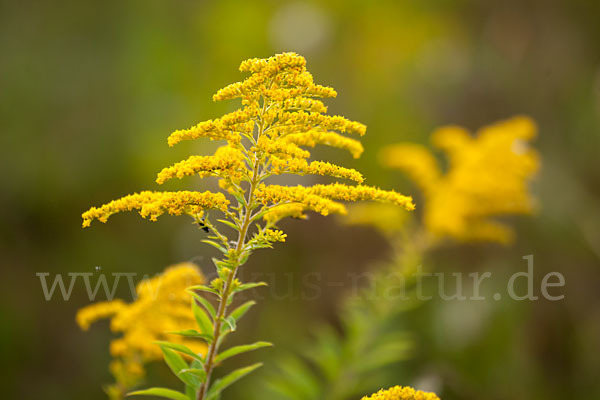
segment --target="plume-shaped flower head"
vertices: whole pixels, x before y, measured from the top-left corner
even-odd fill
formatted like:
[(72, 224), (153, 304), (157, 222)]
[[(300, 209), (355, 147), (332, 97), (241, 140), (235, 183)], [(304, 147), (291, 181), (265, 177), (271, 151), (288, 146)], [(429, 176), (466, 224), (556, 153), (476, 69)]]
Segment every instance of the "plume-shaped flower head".
[[(364, 125), (339, 116), (327, 114), (327, 108), (321, 99), (334, 97), (338, 94), (332, 88), (316, 84), (307, 69), (305, 59), (294, 53), (284, 53), (265, 59), (252, 59), (241, 62), (240, 71), (250, 74), (245, 80), (228, 85), (213, 96), (214, 101), (241, 99), (241, 107), (221, 117), (200, 123), (188, 129), (175, 131), (168, 137), (168, 145), (173, 146), (183, 141), (204, 138), (226, 142), (212, 155), (193, 155), (158, 172), (156, 183), (162, 184), (174, 178), (180, 179), (187, 176), (216, 177), (224, 193), (179, 191), (175, 192), (143, 192), (127, 196), (99, 207), (94, 207), (83, 214), (83, 225), (88, 227), (93, 219), (104, 222), (113, 214), (123, 211), (138, 210), (141, 216), (154, 220), (165, 212), (174, 215), (188, 214), (203, 222), (209, 210), (218, 210), (226, 214), (229, 224), (241, 231), (245, 222), (257, 223), (260, 218), (264, 221), (261, 240), (274, 237), (263, 234), (283, 218), (290, 216), (300, 218), (307, 211), (313, 211), (324, 215), (347, 212), (342, 202), (369, 200), (390, 203), (409, 210), (415, 209), (411, 198), (392, 191), (386, 191), (364, 185), (364, 176), (357, 170), (334, 164), (326, 160), (310, 160), (310, 150), (317, 145), (325, 145), (348, 151), (354, 159), (363, 153), (363, 145), (353, 136), (363, 136), (366, 130)], [(294, 187), (270, 184), (269, 178), (285, 174), (326, 176), (348, 182)], [(254, 212), (249, 222), (241, 209), (248, 208)], [(215, 226), (209, 223), (211, 229), (221, 238)], [(228, 249), (229, 241), (222, 240)]]

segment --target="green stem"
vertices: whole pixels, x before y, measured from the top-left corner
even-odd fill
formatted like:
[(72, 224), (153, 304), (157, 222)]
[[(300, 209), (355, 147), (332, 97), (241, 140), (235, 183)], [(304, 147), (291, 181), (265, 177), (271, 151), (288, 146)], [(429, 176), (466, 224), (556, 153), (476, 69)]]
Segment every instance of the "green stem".
[[(197, 392), (197, 400), (204, 400), (207, 394), (214, 365), (214, 361), (219, 349), (222, 322), (225, 317), (228, 303), (232, 292), (231, 288), (240, 265), (240, 257), (243, 252), (249, 227), (252, 220), (252, 215), (255, 190), (260, 180), (259, 171), (260, 160), (255, 156), (255, 161), (253, 166), (252, 177), (248, 194), (248, 198), (244, 207), (244, 216), (239, 233), (238, 241), (236, 246), (235, 253), (236, 260), (234, 270), (229, 273), (223, 287), (219, 301), (218, 309), (213, 330), (213, 339), (209, 346), (205, 360), (205, 365), (206, 379)], [(258, 138), (263, 132), (264, 126), (261, 120), (261, 125), (258, 132)]]

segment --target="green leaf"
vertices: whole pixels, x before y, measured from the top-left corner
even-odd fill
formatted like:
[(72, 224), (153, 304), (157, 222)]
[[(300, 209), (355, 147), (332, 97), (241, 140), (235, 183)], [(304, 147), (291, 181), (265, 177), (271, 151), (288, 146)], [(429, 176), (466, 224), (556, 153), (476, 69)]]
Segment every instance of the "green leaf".
[(272, 346), (272, 343), (261, 341), (252, 344), (235, 346), (231, 348), (226, 350), (218, 355), (215, 359), (215, 363), (219, 363), (233, 356), (246, 352), (258, 349), (259, 348)]
[(189, 374), (196, 377), (201, 383), (205, 382), (206, 378), (206, 372), (202, 369), (192, 368), (188, 368), (180, 371), (180, 374)]
[(185, 290), (190, 294), (200, 303), (204, 306), (204, 307), (209, 313), (212, 318), (213, 322), (216, 318), (216, 311), (213, 306), (207, 299), (200, 295), (192, 291), (188, 290)]
[(221, 327), (221, 337), (223, 337), (228, 334), (235, 331), (237, 327), (235, 319), (230, 316), (222, 319), (223, 323)]
[(227, 249), (218, 243), (212, 240), (208, 240), (204, 239), (206, 240), (202, 240), (202, 242), (210, 245), (216, 248), (223, 253), (226, 254), (228, 253), (228, 249)]
[(173, 331), (169, 331), (165, 333), (172, 334), (173, 334), (185, 337), (191, 337), (200, 338), (208, 342), (208, 343), (212, 342), (213, 338), (213, 336), (208, 334), (205, 334), (193, 329), (186, 329), (188, 330)]
[(265, 282), (252, 282), (254, 283), (249, 283), (243, 284), (234, 289), (233, 292), (236, 293), (254, 288), (262, 286), (267, 286), (269, 285)]
[(246, 314), (249, 309), (256, 304), (256, 302), (251, 300), (244, 303), (232, 311), (229, 315), (231, 317), (236, 321), (237, 321)]
[(229, 261), (225, 260), (221, 260), (213, 257), (212, 260), (218, 271), (223, 270), (221, 269), (226, 268), (232, 269), (235, 267)]
[(303, 362), (296, 357), (290, 356), (277, 363), (278, 370), (285, 371), (285, 375), (270, 381), (266, 384), (272, 389), (291, 399), (301, 399), (306, 400), (319, 398), (325, 390), (322, 386), (319, 380), (314, 374), (318, 371), (314, 371)]
[(182, 375), (179, 373), (183, 370), (189, 369), (187, 362), (176, 352), (168, 348), (161, 346), (165, 361), (174, 374), (181, 380), (186, 384), (195, 387), (200, 386), (197, 378), (193, 376), (186, 375)]
[(192, 307), (193, 313), (199, 328), (201, 332), (208, 335), (212, 335), (213, 331), (213, 324), (211, 320), (204, 310), (198, 306), (194, 298), (190, 301), (192, 302)]
[(205, 285), (197, 285), (189, 287), (186, 289), (190, 291), (199, 290), (207, 292), (214, 294), (218, 296), (221, 294), (216, 290), (215, 289)]
[(221, 392), (226, 388), (240, 379), (246, 375), (252, 372), (258, 368), (262, 366), (262, 363), (257, 363), (247, 367), (241, 368), (234, 371), (230, 373), (221, 379), (217, 379), (211, 387), (209, 391), (207, 396), (207, 400), (212, 400), (216, 399)]
[(244, 265), (247, 261), (250, 255), (250, 252), (245, 252), (240, 255), (239, 265), (241, 266)]
[(192, 350), (186, 346), (182, 344), (172, 343), (164, 341), (155, 341), (154, 343), (159, 345), (159, 346), (171, 349), (190, 356), (191, 357), (199, 362), (203, 365), (203, 360), (202, 356), (196, 353)]
[(173, 400), (189, 400), (189, 398), (184, 394), (174, 390), (163, 388), (151, 388), (149, 389), (136, 391), (127, 394), (127, 396), (133, 396), (137, 395), (144, 396), (156, 396), (165, 398)]
[(197, 390), (193, 387), (189, 385), (186, 385), (185, 388), (185, 393), (189, 400), (196, 400), (196, 394)]
[(240, 229), (238, 226), (230, 221), (225, 220), (221, 219), (218, 219), (217, 221), (223, 224), (228, 226), (237, 231), (241, 230)]
[(356, 369), (359, 373), (363, 373), (367, 371), (371, 371), (405, 359), (406, 359), (412, 350), (413, 344), (411, 341), (403, 341), (401, 342), (384, 344), (376, 346), (366, 357), (364, 357), (360, 364)]

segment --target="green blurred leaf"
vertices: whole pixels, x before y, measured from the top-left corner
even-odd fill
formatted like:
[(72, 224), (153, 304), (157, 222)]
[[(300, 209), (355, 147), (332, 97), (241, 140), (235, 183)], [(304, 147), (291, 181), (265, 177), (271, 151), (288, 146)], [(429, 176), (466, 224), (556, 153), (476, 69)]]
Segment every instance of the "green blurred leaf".
[(239, 231), (240, 228), (236, 225), (228, 220), (218, 219), (217, 221), (226, 225), (237, 231)]
[(252, 282), (254, 283), (249, 283), (243, 284), (234, 289), (233, 292), (236, 293), (240, 292), (254, 288), (262, 286), (267, 286), (269, 285), (265, 282)]
[(182, 344), (173, 343), (164, 341), (157, 341), (153, 343), (155, 343), (162, 347), (168, 348), (182, 353), (188, 355), (199, 362), (203, 365), (203, 357), (192, 350), (186, 346)]
[(231, 316), (229, 316), (223, 319), (224, 323), (221, 328), (221, 332), (225, 333), (234, 332), (236, 329), (236, 319)]
[(190, 400), (186, 395), (177, 391), (169, 389), (163, 388), (151, 388), (149, 389), (141, 390), (133, 392), (127, 394), (127, 396), (156, 396), (165, 398), (173, 400)]
[(245, 315), (250, 308), (256, 304), (256, 302), (251, 300), (244, 303), (232, 311), (229, 315), (229, 317), (231, 317), (236, 321), (237, 321)]
[(200, 303), (204, 306), (204, 307), (209, 313), (213, 321), (216, 319), (216, 311), (211, 303), (205, 298), (197, 293), (194, 292), (189, 290), (185, 290), (190, 294)]
[(166, 347), (161, 346), (165, 361), (174, 374), (187, 385), (194, 387), (200, 386), (197, 378), (193, 376), (185, 375), (181, 375), (181, 371), (189, 369), (187, 362), (176, 352)]
[(220, 296), (220, 293), (216, 290), (208, 286), (204, 285), (197, 285), (189, 287), (186, 289), (191, 291), (196, 290), (200, 290), (206, 292), (207, 292)]
[(200, 338), (208, 342), (208, 343), (212, 342), (213, 338), (213, 336), (208, 334), (205, 334), (193, 329), (186, 329), (188, 330), (173, 331), (169, 331), (165, 333), (172, 334), (173, 334), (186, 337), (191, 337)]
[(212, 240), (210, 240), (204, 239), (206, 240), (202, 240), (202, 242), (210, 245), (216, 248), (224, 254), (226, 254), (228, 253), (228, 249), (227, 249), (218, 243)]
[(193, 313), (199, 328), (201, 332), (208, 335), (212, 335), (213, 331), (213, 324), (211, 320), (204, 310), (198, 306), (195, 299), (193, 297), (191, 301)]
[(212, 400), (216, 399), (223, 390), (243, 377), (252, 372), (258, 368), (262, 366), (262, 363), (257, 363), (247, 367), (241, 368), (234, 371), (230, 373), (224, 377), (215, 381), (209, 390), (207, 396), (207, 400)]
[(215, 362), (219, 363), (229, 358), (242, 353), (258, 349), (260, 348), (272, 346), (272, 343), (261, 341), (252, 344), (235, 346), (222, 352), (215, 358)]
[(198, 378), (198, 379), (202, 384), (206, 379), (206, 372), (202, 369), (192, 368), (188, 368), (180, 371), (180, 374), (189, 374), (194, 376)]

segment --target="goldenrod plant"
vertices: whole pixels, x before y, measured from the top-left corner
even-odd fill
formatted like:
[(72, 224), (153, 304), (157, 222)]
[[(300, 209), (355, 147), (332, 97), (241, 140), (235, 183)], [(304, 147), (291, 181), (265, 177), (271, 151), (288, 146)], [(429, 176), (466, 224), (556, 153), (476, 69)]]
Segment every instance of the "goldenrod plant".
[(116, 382), (104, 388), (111, 400), (123, 399), (127, 392), (141, 383), (145, 375), (145, 365), (150, 362), (163, 359), (163, 355), (158, 345), (168, 342), (174, 345), (188, 347), (194, 354), (206, 352), (206, 344), (187, 337), (170, 334), (169, 332), (195, 329), (196, 323), (190, 303), (192, 296), (186, 289), (191, 286), (206, 283), (197, 265), (190, 263), (182, 263), (169, 267), (162, 273), (150, 279), (142, 280), (136, 287), (136, 299), (131, 304), (118, 300), (95, 303), (79, 310), (76, 317), (77, 322), (81, 329), (88, 330), (92, 323), (101, 319), (110, 318), (110, 329), (116, 333), (122, 333), (121, 337), (113, 340), (110, 345), (110, 353), (114, 359), (110, 365), (110, 370)]
[[(444, 173), (433, 153), (425, 146), (412, 143), (395, 144), (383, 149), (380, 159), (383, 166), (401, 170), (423, 190), (423, 204), (420, 214), (402, 212), (386, 205), (356, 204), (344, 219), (346, 223), (371, 225), (388, 241), (392, 249), (391, 256), (373, 266), (371, 278), (363, 290), (346, 297), (339, 310), (341, 333), (326, 325), (320, 327), (300, 356), (294, 355), (282, 359), (278, 372), (269, 380), (270, 388), (283, 399), (307, 400), (311, 399), (342, 400), (354, 397), (387, 382), (397, 382), (398, 375), (392, 366), (411, 356), (413, 340), (402, 318), (402, 312), (421, 304), (415, 293), (418, 268), (424, 273), (423, 260), (429, 252), (440, 246), (471, 242), (493, 242), (507, 246), (514, 238), (514, 232), (506, 222), (500, 222), (495, 218), (521, 214), (532, 214), (535, 210), (535, 199), (530, 190), (530, 185), (540, 165), (539, 154), (528, 145), (538, 132), (534, 120), (524, 116), (517, 116), (482, 128), (473, 137), (463, 128), (456, 126), (442, 127), (432, 134), (432, 145), (443, 150), (448, 157), (448, 167)], [(383, 394), (373, 399), (400, 398)]]
[[(287, 217), (302, 218), (308, 210), (324, 215), (348, 212), (343, 202), (370, 200), (394, 204), (408, 210), (414, 209), (412, 199), (399, 193), (362, 185), (363, 177), (358, 171), (322, 161), (308, 161), (311, 153), (306, 149), (321, 144), (344, 149), (357, 158), (363, 150), (360, 142), (343, 134), (364, 135), (366, 126), (339, 116), (328, 116), (326, 105), (318, 98), (329, 98), (337, 96), (334, 89), (316, 84), (307, 69), (305, 59), (295, 53), (283, 53), (267, 59), (251, 59), (241, 63), (239, 71), (250, 73), (249, 78), (221, 89), (213, 96), (214, 100), (240, 99), (242, 107), (217, 119), (202, 122), (190, 129), (175, 131), (167, 141), (172, 146), (182, 141), (203, 138), (228, 142), (209, 156), (195, 155), (162, 170), (155, 181), (160, 184), (170, 179), (195, 175), (218, 178), (220, 191), (142, 192), (123, 197), (97, 208), (93, 207), (82, 215), (84, 228), (94, 220), (105, 222), (113, 214), (124, 211), (138, 210), (141, 216), (155, 221), (161, 214), (188, 215), (210, 236), (204, 241), (222, 252), (221, 259), (213, 259), (218, 277), (206, 285), (193, 285), (186, 290), (193, 296), (191, 305), (198, 327), (174, 333), (206, 344), (206, 351), (195, 351), (187, 345), (171, 342), (158, 343), (166, 362), (185, 386), (184, 392), (158, 387), (133, 392), (129, 395), (151, 395), (178, 400), (215, 400), (224, 389), (262, 364), (256, 364), (241, 368), (215, 379), (213, 370), (235, 355), (269, 345), (263, 342), (224, 348), (225, 338), (236, 330), (240, 319), (255, 302), (249, 301), (232, 309), (235, 294), (264, 284), (259, 282), (242, 282), (237, 278), (238, 272), (255, 250), (272, 247), (273, 243), (285, 241), (286, 234), (275, 227), (280, 220)], [(268, 178), (286, 174), (313, 174), (345, 179), (356, 184), (331, 183), (308, 186), (287, 186), (271, 184)], [(191, 362), (181, 355), (191, 356)]]

